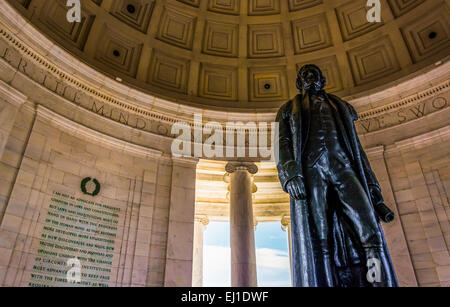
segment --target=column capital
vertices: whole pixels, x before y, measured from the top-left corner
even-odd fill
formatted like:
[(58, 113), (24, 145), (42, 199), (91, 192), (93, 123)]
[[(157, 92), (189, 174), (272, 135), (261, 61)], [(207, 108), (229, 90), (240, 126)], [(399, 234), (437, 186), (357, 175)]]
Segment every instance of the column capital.
[(251, 174), (255, 174), (258, 172), (258, 168), (256, 165), (256, 164), (249, 162), (231, 162), (226, 165), (225, 169), (227, 173), (234, 173), (235, 171), (242, 170), (248, 171)]
[(283, 216), (281, 220), (281, 223), (282, 227), (281, 227), (283, 231), (286, 231), (290, 225), (291, 221), (291, 220), (290, 216)]
[(204, 226), (205, 226), (209, 225), (210, 221), (208, 217), (209, 216), (195, 216), (195, 222), (199, 222), (200, 223)]

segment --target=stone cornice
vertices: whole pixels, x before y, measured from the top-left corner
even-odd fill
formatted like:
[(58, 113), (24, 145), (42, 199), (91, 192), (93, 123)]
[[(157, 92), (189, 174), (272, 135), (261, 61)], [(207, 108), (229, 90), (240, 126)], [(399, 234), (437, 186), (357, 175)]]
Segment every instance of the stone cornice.
[(155, 159), (159, 159), (163, 153), (157, 150), (151, 149), (114, 138), (78, 124), (40, 105), (38, 105), (36, 109), (37, 114), (36, 116), (36, 120), (41, 120), (52, 125), (57, 128), (67, 132), (74, 136), (78, 136), (82, 138), (104, 146), (113, 148), (136, 156)]
[(27, 97), (9, 85), (4, 82), (0, 80), (0, 97), (6, 101), (18, 107), (22, 106), (27, 100)]
[(199, 159), (194, 157), (180, 157), (172, 156), (171, 159), (174, 165), (183, 165), (188, 167), (195, 168), (199, 161)]
[(385, 146), (378, 146), (376, 147), (368, 148), (366, 151), (367, 156), (372, 159), (382, 159), (384, 158)]

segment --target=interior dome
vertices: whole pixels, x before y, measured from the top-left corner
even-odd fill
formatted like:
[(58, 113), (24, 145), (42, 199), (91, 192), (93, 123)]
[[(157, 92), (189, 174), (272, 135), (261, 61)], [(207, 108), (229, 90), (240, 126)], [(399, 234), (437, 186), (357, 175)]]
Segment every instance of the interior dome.
[(327, 91), (345, 97), (370, 90), (410, 74), (445, 57), (448, 53), (449, 26), (445, 1), (405, 0), (382, 1), (382, 23), (368, 23), (366, 17), (369, 8), (366, 0), (338, 0), (334, 1), (314, 0), (124, 0), (109, 1), (95, 0), (82, 1), (82, 19), (80, 23), (68, 23), (66, 1), (8, 0), (43, 33), (77, 57), (107, 75), (148, 93), (171, 101), (207, 109), (233, 110), (246, 112), (274, 110), (297, 93), (295, 82), (298, 68), (304, 64), (313, 63), (321, 67), (328, 80)]

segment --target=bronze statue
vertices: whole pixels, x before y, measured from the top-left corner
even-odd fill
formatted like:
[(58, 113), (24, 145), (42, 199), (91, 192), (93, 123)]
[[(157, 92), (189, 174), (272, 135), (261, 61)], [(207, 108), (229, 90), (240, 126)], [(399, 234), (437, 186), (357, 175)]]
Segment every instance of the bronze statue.
[(355, 129), (354, 123), (358, 118), (355, 109), (348, 103), (335, 96), (325, 92), (326, 80), (318, 66), (306, 64), (298, 73), (297, 86), (300, 92), (295, 98), (282, 106), (277, 115), (279, 126), (279, 137), (275, 146), (279, 146), (279, 154), (277, 158), (277, 166), (283, 190), (291, 196), (291, 217), (294, 276), (294, 286), (311, 287), (364, 287), (377, 286), (394, 287), (398, 285), (379, 220), (389, 222), (393, 220), (394, 214), (384, 203), (379, 184), (362, 147)]

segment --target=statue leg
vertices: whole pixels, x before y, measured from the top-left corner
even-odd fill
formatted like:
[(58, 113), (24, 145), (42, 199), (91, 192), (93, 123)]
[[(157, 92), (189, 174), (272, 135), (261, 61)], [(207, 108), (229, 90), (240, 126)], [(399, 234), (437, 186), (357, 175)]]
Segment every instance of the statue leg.
[(343, 206), (343, 214), (349, 220), (354, 232), (359, 239), (365, 256), (366, 265), (370, 268), (366, 278), (374, 286), (385, 286), (389, 285), (389, 263), (384, 251), (382, 235), (373, 209), (367, 195), (355, 173), (351, 168), (343, 168), (333, 174), (334, 187)]
[(322, 169), (318, 164), (312, 167), (307, 169), (305, 174), (306, 176), (308, 195), (310, 202), (310, 211), (312, 219), (311, 224), (312, 233), (315, 255), (315, 259), (317, 279), (317, 283), (319, 287), (334, 287), (335, 285), (333, 276), (334, 276), (331, 266), (331, 256), (328, 239), (329, 233), (329, 229), (327, 217), (328, 202), (327, 198), (328, 190), (328, 185), (322, 173)]

